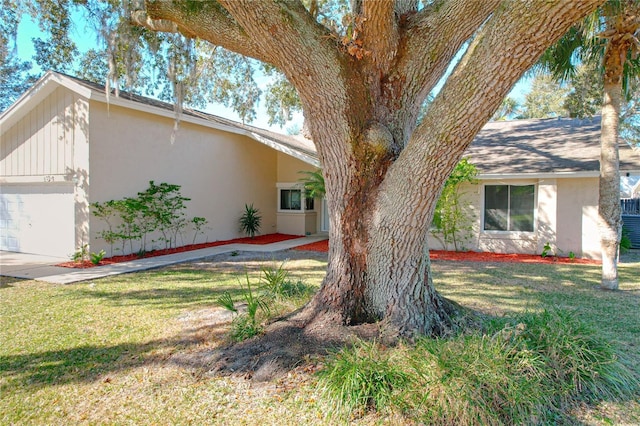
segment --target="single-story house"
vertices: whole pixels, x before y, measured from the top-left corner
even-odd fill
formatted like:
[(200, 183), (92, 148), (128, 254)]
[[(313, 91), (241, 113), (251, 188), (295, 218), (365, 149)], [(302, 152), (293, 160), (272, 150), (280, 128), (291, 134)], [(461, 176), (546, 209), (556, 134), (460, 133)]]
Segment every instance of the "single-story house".
[(301, 138), (281, 135), (200, 112), (185, 109), (181, 115), (178, 130), (174, 133), (175, 116), (173, 105), (130, 94), (106, 97), (103, 86), (54, 72), (47, 72), (39, 81), (0, 116), (0, 250), (12, 251), (68, 257), (86, 244), (95, 252), (104, 249), (109, 253), (110, 245), (96, 237), (107, 225), (90, 213), (90, 204), (134, 196), (148, 187), (150, 181), (181, 185), (181, 194), (191, 199), (187, 204), (187, 215), (207, 218), (208, 223), (197, 242), (224, 240), (242, 236), (238, 222), (246, 204), (253, 204), (262, 214), (261, 233), (314, 234), (320, 231), (321, 203), (301, 203), (300, 170), (315, 170), (319, 165), (312, 142)]
[[(478, 183), (465, 185), (461, 190), (470, 205), (473, 227), (465, 248), (476, 251), (540, 254), (548, 243), (554, 253), (568, 255), (572, 252), (578, 257), (601, 258), (599, 234), (597, 226), (599, 192), (600, 116), (589, 119), (537, 119), (489, 122), (480, 131), (464, 155), (478, 168)], [(620, 159), (620, 175), (625, 176), (640, 176), (640, 152), (621, 142), (619, 147)], [(430, 243), (431, 248), (441, 247), (440, 240), (433, 238)]]
[[(182, 195), (189, 198), (187, 215), (204, 217), (210, 222), (198, 241), (216, 241), (242, 236), (237, 225), (245, 204), (254, 204), (263, 215), (261, 233), (313, 234), (327, 231), (329, 226), (324, 200), (304, 200), (299, 171), (317, 169), (319, 162), (312, 142), (301, 137), (282, 135), (185, 108), (176, 132), (173, 105), (135, 95), (106, 96), (103, 86), (50, 71), (0, 116), (0, 250), (67, 256), (88, 243), (91, 251), (109, 250), (109, 245), (97, 237), (106, 224), (91, 214), (89, 204), (132, 196), (145, 189), (151, 181), (182, 185)], [(466, 249), (497, 252), (540, 253), (546, 243), (578, 257), (600, 257), (596, 224), (598, 196), (599, 120), (550, 119), (487, 123), (466, 154), (479, 170), (478, 183), (463, 188), (474, 215), (472, 238), (464, 244)], [(640, 176), (640, 154), (621, 144), (621, 173)], [(432, 249), (440, 246), (436, 238), (429, 242)]]

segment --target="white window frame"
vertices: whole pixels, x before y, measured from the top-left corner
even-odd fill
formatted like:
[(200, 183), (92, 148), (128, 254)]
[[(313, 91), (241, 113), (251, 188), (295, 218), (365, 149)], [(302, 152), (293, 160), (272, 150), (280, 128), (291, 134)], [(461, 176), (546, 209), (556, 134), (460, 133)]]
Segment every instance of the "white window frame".
[[(298, 214), (307, 212), (316, 211), (316, 203), (314, 199), (314, 209), (306, 209), (306, 198), (304, 193), (304, 189), (301, 183), (295, 183), (281, 182), (276, 184), (277, 190), (277, 213), (285, 213)], [(301, 210), (285, 209), (281, 209), (281, 198), (282, 190), (295, 190), (300, 191), (301, 195)]]
[[(480, 232), (484, 234), (496, 234), (516, 236), (521, 235), (532, 235), (536, 233), (538, 225), (537, 223), (538, 207), (538, 186), (537, 182), (509, 182), (498, 181), (494, 182), (486, 182), (482, 185), (481, 208), (481, 215)], [(533, 215), (533, 231), (495, 230), (485, 230), (486, 194), (486, 186), (534, 186)], [(510, 203), (510, 190), (509, 192), (509, 205)], [(510, 216), (509, 214), (508, 214), (508, 221)]]

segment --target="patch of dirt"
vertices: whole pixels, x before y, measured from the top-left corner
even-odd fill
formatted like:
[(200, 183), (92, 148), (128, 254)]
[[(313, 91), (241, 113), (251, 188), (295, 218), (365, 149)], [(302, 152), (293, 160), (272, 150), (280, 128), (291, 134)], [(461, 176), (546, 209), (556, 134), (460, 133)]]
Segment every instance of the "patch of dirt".
[[(187, 313), (181, 318), (185, 340), (203, 342), (196, 349), (187, 353), (175, 354), (173, 362), (196, 369), (207, 375), (219, 375), (250, 379), (256, 384), (276, 379), (284, 383), (293, 371), (304, 375), (317, 369), (328, 352), (349, 343), (356, 337), (368, 339), (377, 337), (379, 333), (378, 324), (370, 324), (348, 327), (342, 326), (331, 318), (303, 318), (295, 314), (282, 318), (274, 318), (266, 328), (265, 334), (237, 343), (229, 343), (227, 336), (233, 315), (218, 306)], [(296, 273), (291, 277), (303, 279), (307, 276), (324, 276), (327, 254), (322, 252), (289, 250), (273, 253), (241, 252), (234, 256), (229, 253), (217, 255), (203, 260), (170, 267), (184, 269), (185, 267), (222, 273), (254, 273), (267, 266), (278, 266), (284, 262), (284, 267)]]
[(266, 382), (275, 379), (284, 379), (293, 369), (300, 368), (308, 371), (317, 369), (329, 351), (340, 347), (356, 336), (365, 338), (377, 332), (370, 324), (368, 330), (349, 330), (344, 327), (303, 327), (303, 323), (295, 320), (287, 319), (274, 322), (267, 328), (266, 333), (239, 343), (229, 343), (226, 338), (232, 319), (220, 308), (212, 308), (199, 319), (191, 318), (185, 322), (185, 341), (196, 341), (201, 343), (197, 350), (176, 353), (172, 357), (172, 362), (197, 370), (206, 375), (219, 375), (250, 379), (255, 382)]
[(64, 262), (56, 265), (57, 266), (71, 268), (79, 268), (81, 269), (124, 262), (144, 258), (153, 257), (184, 252), (202, 249), (212, 247), (237, 243), (245, 244), (262, 245), (294, 239), (301, 238), (300, 236), (276, 233), (257, 236), (253, 238), (248, 237), (229, 240), (225, 240), (207, 243), (193, 244), (174, 248), (157, 250), (146, 252), (141, 256), (136, 253), (128, 254), (130, 255), (115, 256), (103, 259), (96, 265), (89, 260)]

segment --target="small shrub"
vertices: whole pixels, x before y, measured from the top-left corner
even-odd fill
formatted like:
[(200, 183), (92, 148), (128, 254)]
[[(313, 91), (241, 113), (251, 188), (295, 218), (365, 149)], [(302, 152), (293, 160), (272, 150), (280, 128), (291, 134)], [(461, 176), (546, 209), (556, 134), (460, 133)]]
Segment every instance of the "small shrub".
[(447, 180), (435, 207), (431, 231), (433, 236), (441, 242), (445, 251), (451, 243), (456, 252), (464, 249), (463, 245), (473, 237), (473, 215), (471, 211), (469, 202), (464, 199), (464, 192), (459, 191), (464, 183), (477, 184), (477, 167), (469, 162), (468, 158), (463, 158), (456, 166)]
[(71, 258), (74, 262), (78, 262), (81, 263), (89, 259), (89, 254), (88, 245), (84, 244), (77, 250), (72, 254)]
[(287, 281), (289, 273), (284, 267), (286, 260), (277, 267), (262, 267), (262, 281), (264, 285), (268, 292), (275, 296), (285, 296), (283, 291), (283, 287)]
[(273, 302), (278, 302), (273, 306), (277, 309), (290, 309), (307, 297), (313, 292), (313, 288), (302, 281), (290, 279), (289, 272), (285, 268), (286, 260), (278, 266), (262, 267), (262, 273), (261, 280), (265, 294)]
[(244, 313), (236, 316), (232, 321), (230, 334), (230, 338), (234, 341), (239, 342), (250, 338), (260, 334), (263, 330), (262, 326), (255, 321), (255, 318), (253, 318), (249, 315)]
[(216, 299), (216, 303), (220, 306), (237, 314), (232, 321), (230, 336), (234, 341), (241, 341), (261, 333), (263, 329), (257, 316), (259, 309), (268, 318), (270, 315), (270, 309), (262, 295), (255, 291), (252, 287), (248, 274), (246, 274), (246, 288), (240, 283), (242, 291), (242, 297), (246, 305), (246, 312), (239, 312), (235, 305), (233, 298), (229, 292), (226, 292), (221, 296)]
[(203, 230), (204, 226), (208, 223), (207, 219), (203, 217), (193, 217), (191, 220), (192, 225), (194, 230), (194, 236), (191, 244), (195, 244), (196, 239), (198, 235), (200, 233), (204, 234)]
[(624, 254), (628, 252), (631, 248), (632, 244), (631, 240), (626, 229), (623, 228), (621, 239), (619, 245), (619, 247), (620, 253)]
[(249, 205), (245, 205), (245, 211), (240, 219), (240, 228), (242, 232), (243, 232), (251, 238), (253, 238), (259, 230), (261, 225), (261, 217), (257, 208), (254, 208), (253, 204)]
[(101, 250), (101, 251), (97, 253), (93, 252), (90, 253), (90, 258), (91, 262), (95, 265), (98, 265), (102, 260), (106, 254), (107, 253), (103, 250)]
[(148, 238), (155, 238), (151, 242), (164, 242), (165, 248), (170, 248), (178, 245), (178, 237), (183, 241), (183, 230), (191, 223), (195, 232), (193, 242), (207, 223), (206, 219), (201, 217), (187, 218), (185, 212), (187, 208), (186, 202), (191, 200), (181, 195), (181, 186), (167, 183), (156, 184), (150, 180), (148, 188), (140, 192), (134, 197), (127, 197), (117, 200), (110, 200), (103, 203), (97, 202), (91, 204), (93, 214), (105, 222), (108, 229), (99, 232), (98, 236), (110, 244), (110, 253), (115, 251), (114, 245), (117, 241), (121, 241), (121, 250), (124, 255), (128, 244), (127, 253), (135, 253), (137, 247), (140, 252), (147, 252)]
[(549, 242), (547, 242), (543, 247), (543, 249), (541, 253), (541, 257), (546, 257), (552, 254), (552, 248)]

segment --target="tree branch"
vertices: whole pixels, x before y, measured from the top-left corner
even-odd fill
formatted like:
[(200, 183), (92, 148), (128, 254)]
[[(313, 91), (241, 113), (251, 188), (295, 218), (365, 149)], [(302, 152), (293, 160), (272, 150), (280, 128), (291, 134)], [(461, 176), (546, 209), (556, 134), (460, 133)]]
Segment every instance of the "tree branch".
[[(300, 1), (277, 2), (273, 1), (229, 0), (218, 0), (257, 46), (259, 50), (265, 52), (266, 60), (273, 64), (283, 72), (289, 81), (298, 91), (306, 114), (321, 111), (333, 110), (336, 123), (342, 123), (349, 119), (337, 105), (347, 106), (347, 90), (356, 90), (363, 91), (363, 87), (347, 87), (345, 80), (351, 69), (348, 63), (349, 57), (338, 47), (339, 43), (335, 35), (323, 26), (316, 22)], [(315, 136), (314, 129), (310, 129)]]
[(134, 24), (148, 29), (153, 31), (173, 33), (177, 33), (180, 32), (177, 24), (169, 20), (155, 19), (150, 18), (147, 13), (143, 10), (135, 10), (131, 12), (131, 20)]
[(456, 2), (438, 2), (424, 9), (414, 16), (408, 18), (403, 42), (406, 46), (403, 57), (399, 58), (398, 70), (400, 75), (404, 75), (411, 86), (407, 88), (405, 96), (409, 99), (415, 99), (419, 103), (413, 107), (417, 109), (442, 76), (453, 59), (463, 45), (493, 12), (499, 4), (500, 0), (464, 0)]
[(134, 10), (131, 14), (132, 21), (137, 25), (156, 31), (180, 33), (190, 38), (199, 38), (237, 53), (260, 60), (265, 60), (265, 55), (259, 50), (257, 45), (245, 34), (243, 30), (223, 8), (215, 1), (185, 3), (166, 0), (145, 0), (146, 10)]
[(357, 17), (356, 19), (362, 19), (363, 32), (362, 36), (363, 48), (373, 62), (376, 71), (382, 74), (387, 74), (391, 64), (397, 53), (397, 47), (399, 40), (398, 27), (395, 12), (395, 3), (391, 0), (362, 0), (362, 13), (361, 18)]
[[(387, 174), (384, 186), (390, 188), (399, 180), (410, 180), (416, 189), (416, 209), (422, 208), (418, 205), (428, 195), (429, 187), (442, 184), (477, 133), (488, 120), (517, 81), (536, 61), (543, 51), (569, 29), (572, 24), (585, 16), (605, 0), (575, 0), (571, 2), (549, 2), (545, 0), (516, 0), (517, 5), (506, 4), (494, 13), (476, 36), (462, 59), (430, 107), (421, 125), (417, 128), (408, 144)], [(389, 196), (385, 202), (396, 203), (401, 201)]]

